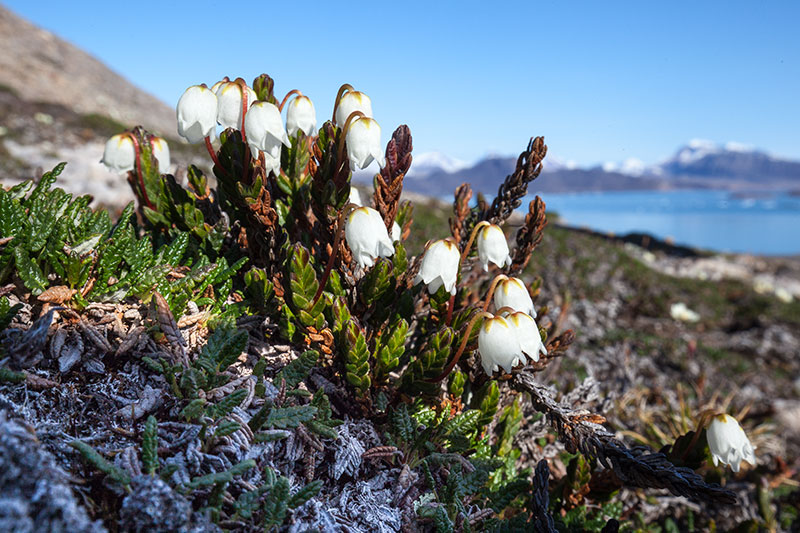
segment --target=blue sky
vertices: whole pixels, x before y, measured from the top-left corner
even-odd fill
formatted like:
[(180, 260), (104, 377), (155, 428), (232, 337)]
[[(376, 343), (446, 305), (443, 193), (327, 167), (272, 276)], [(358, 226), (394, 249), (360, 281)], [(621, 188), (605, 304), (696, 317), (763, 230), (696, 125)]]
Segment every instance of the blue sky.
[(251, 80), (263, 71), (275, 78), (277, 94), (297, 87), (314, 100), (320, 119), (329, 118), (337, 87), (347, 81), (373, 98), (373, 110), (387, 137), (396, 126), (405, 122), (411, 127), (416, 152), (440, 151), (468, 162), (491, 153), (519, 153), (531, 135), (544, 135), (552, 154), (587, 165), (635, 157), (654, 164), (693, 137), (750, 144), (784, 156), (800, 159), (800, 32), (800, 2), (522, 2), (491, 5), (487, 2), (270, 2), (266, 1), (120, 2), (52, 2), (15, 0), (4, 2), (11, 10), (85, 49), (140, 86), (174, 106), (186, 86), (204, 82), (210, 85), (225, 75)]

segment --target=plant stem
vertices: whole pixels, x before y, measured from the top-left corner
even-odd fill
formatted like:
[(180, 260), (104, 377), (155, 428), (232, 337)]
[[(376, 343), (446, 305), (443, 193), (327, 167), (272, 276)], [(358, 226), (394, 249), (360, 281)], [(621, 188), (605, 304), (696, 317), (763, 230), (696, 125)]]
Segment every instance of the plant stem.
[(208, 152), (215, 166), (221, 170), (219, 171), (227, 177), (231, 177), (221, 164), (213, 147), (211, 143), (210, 136), (206, 136), (205, 139), (205, 144)]
[(299, 90), (296, 89), (289, 91), (285, 96), (281, 102), (278, 107), (281, 112), (283, 108), (288, 100), (292, 95), (297, 94), (298, 96), (302, 96), (302, 94)]
[(335, 116), (336, 118), (336, 112), (338, 108), (339, 102), (341, 98), (345, 92), (355, 90), (350, 84), (344, 83), (339, 89), (336, 97), (334, 106), (332, 116), (331, 122), (336, 123)]
[[(484, 220), (475, 225), (468, 241), (460, 257), (459, 269), (466, 259), (473, 244), (478, 232), (481, 228), (490, 224)], [(449, 326), (451, 325), (455, 302), (455, 294), (453, 294), (448, 302), (448, 311), (445, 324)]]
[(454, 357), (443, 370), (441, 374), (435, 378), (426, 380), (433, 383), (438, 382), (445, 378), (453, 369), (458, 362), (465, 349), (476, 321), (485, 318), (492, 318), (493, 314), (483, 311), (479, 311), (470, 321), (465, 331), (464, 337)]
[(323, 292), (331, 273), (338, 251), (345, 226), (344, 221), (347, 216), (354, 209), (358, 208), (357, 204), (349, 203), (340, 211), (337, 221), (337, 228), (332, 251), (330, 255), (324, 272), (318, 288), (312, 302), (312, 307), (317, 303)]
[(346, 140), (345, 140), (347, 132), (351, 124), (354, 120), (358, 118), (365, 117), (364, 113), (360, 111), (355, 111), (349, 115), (343, 127), (339, 138), (337, 154), (337, 165), (340, 164), (343, 159), (345, 148)]
[(506, 275), (502, 274), (498, 274), (493, 280), (490, 286), (486, 296), (483, 308), (484, 312), (487, 310), (494, 293), (499, 282), (509, 279)]
[(155, 207), (150, 200), (146, 190), (142, 172), (140, 159), (141, 153), (141, 148), (137, 138), (133, 133), (127, 133), (134, 146), (135, 152), (135, 168), (143, 198), (147, 207), (151, 209), (155, 210)]

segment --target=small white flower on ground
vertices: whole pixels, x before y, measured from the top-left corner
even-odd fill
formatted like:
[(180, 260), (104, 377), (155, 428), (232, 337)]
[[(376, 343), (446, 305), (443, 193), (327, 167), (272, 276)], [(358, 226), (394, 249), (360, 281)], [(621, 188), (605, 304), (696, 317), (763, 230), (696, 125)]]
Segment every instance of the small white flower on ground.
[(456, 285), (460, 264), (460, 253), (458, 248), (451, 240), (442, 239), (432, 243), (426, 250), (421, 261), (419, 272), (415, 278), (414, 285), (422, 282), (426, 283), (429, 294), (434, 294), (442, 285), (453, 296), (456, 292)]
[(707, 441), (714, 465), (717, 466), (719, 462), (730, 466), (734, 472), (739, 472), (742, 459), (753, 465), (757, 464), (754, 449), (747, 436), (735, 418), (726, 414), (715, 415), (707, 430)]
[(302, 130), (306, 136), (313, 136), (316, 132), (316, 115), (313, 103), (308, 97), (300, 95), (293, 99), (289, 104), (287, 112), (287, 128), (289, 136), (294, 136), (298, 130)]
[(393, 242), (396, 242), (401, 240), (402, 236), (402, 230), (399, 225), (396, 221), (393, 221), (391, 232), (391, 238)]
[(671, 304), (670, 314), (673, 319), (685, 322), (698, 322), (701, 316), (696, 312), (688, 308), (685, 303), (681, 302)]
[(351, 252), (361, 268), (371, 267), (377, 257), (391, 257), (394, 253), (394, 248), (385, 226), (383, 219), (377, 211), (368, 207), (360, 207), (352, 211), (347, 219), (345, 229), (345, 237)]
[(129, 134), (118, 134), (113, 136), (106, 142), (102, 162), (110, 170), (116, 172), (123, 173), (134, 170), (135, 166), (135, 149), (134, 144)]
[(509, 372), (519, 363), (526, 360), (512, 327), (504, 317), (495, 316), (485, 320), (481, 326), (478, 337), (478, 348), (482, 366), (487, 375), (491, 376), (500, 366), (505, 372)]
[(349, 203), (352, 203), (358, 206), (362, 206), (363, 204), (359, 190), (356, 188), (351, 186), (349, 194)]
[(785, 303), (791, 303), (794, 299), (793, 295), (786, 289), (782, 287), (778, 287), (775, 291), (775, 296), (780, 300)]
[(283, 125), (278, 107), (268, 102), (256, 102), (249, 109), (245, 117), (248, 145), (255, 156), (259, 150), (265, 153), (266, 169), (278, 175), (280, 171), (281, 144), (290, 146), (290, 142)]
[(512, 261), (505, 236), (502, 230), (499, 226), (491, 224), (483, 227), (479, 232), (477, 239), (478, 254), (479, 260), (484, 270), (488, 272), (488, 265), (490, 261), (499, 267), (510, 265)]
[(367, 167), (374, 159), (382, 169), (385, 164), (385, 159), (380, 140), (381, 134), (381, 130), (378, 124), (374, 119), (368, 118), (358, 118), (350, 123), (346, 135), (346, 143), (347, 153), (350, 163), (350, 168), (354, 170), (358, 168), (362, 169)]
[(162, 138), (155, 136), (151, 138), (151, 146), (153, 155), (158, 163), (160, 173), (168, 173), (171, 164), (169, 147), (166, 141)]
[(191, 144), (202, 142), (205, 138), (213, 135), (216, 127), (217, 107), (217, 98), (214, 92), (203, 86), (192, 86), (187, 89), (181, 97), (177, 105), (177, 111), (178, 133)]
[[(247, 100), (246, 105), (248, 110), (257, 98), (256, 93), (249, 87), (244, 84), (235, 82), (223, 82), (217, 89), (216, 94), (218, 102), (217, 113), (217, 122), (224, 128), (229, 128), (240, 129), (245, 103), (242, 94), (246, 95)], [(245, 123), (245, 130), (249, 129)]]
[(500, 309), (504, 307), (508, 307), (536, 318), (537, 314), (529, 292), (522, 280), (518, 278), (512, 277), (499, 282), (494, 294), (493, 299), (495, 309)]
[(539, 329), (534, 319), (526, 313), (520, 312), (515, 312), (510, 315), (507, 320), (518, 340), (522, 352), (534, 361), (538, 361), (540, 357), (540, 353), (545, 356), (547, 352), (542, 341)]
[(372, 111), (371, 100), (365, 93), (357, 91), (349, 91), (340, 98), (335, 115), (336, 124), (340, 127), (344, 126), (349, 116), (354, 112), (359, 111), (363, 113), (365, 117), (373, 117)]

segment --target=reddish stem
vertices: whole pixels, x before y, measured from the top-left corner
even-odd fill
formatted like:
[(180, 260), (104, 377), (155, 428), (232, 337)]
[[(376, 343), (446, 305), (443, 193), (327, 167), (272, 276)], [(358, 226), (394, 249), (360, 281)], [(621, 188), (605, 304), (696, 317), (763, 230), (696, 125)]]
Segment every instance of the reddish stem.
[[(467, 257), (479, 230), (483, 227), (489, 225), (489, 223), (485, 221), (481, 221), (474, 227), (469, 239), (460, 257), (459, 268), (463, 264)], [(455, 305), (455, 294), (453, 294), (448, 303), (448, 311), (445, 324), (449, 326), (451, 324)]]
[(149, 199), (144, 183), (140, 160), (141, 148), (137, 138), (131, 133), (127, 133), (134, 146), (135, 152), (135, 160), (134, 162), (139, 184), (146, 206), (151, 209), (155, 210), (155, 207)]
[(488, 308), (493, 295), (499, 282), (504, 281), (510, 279), (505, 274), (500, 274), (494, 278), (490, 286), (485, 299), (483, 310), (486, 311)]
[(323, 292), (331, 273), (341, 243), (341, 239), (344, 232), (344, 220), (349, 213), (354, 209), (359, 207), (356, 204), (348, 203), (342, 210), (339, 215), (337, 222), (337, 229), (335, 238), (333, 248), (318, 288), (312, 302), (312, 307), (317, 303)]
[(337, 153), (337, 164), (341, 164), (344, 155), (346, 140), (346, 135), (348, 130), (350, 126), (357, 118), (366, 117), (363, 112), (359, 111), (355, 111), (349, 115), (343, 127), (340, 135)]
[(336, 112), (338, 108), (339, 102), (344, 93), (348, 91), (352, 91), (355, 89), (349, 84), (343, 84), (339, 89), (335, 101), (331, 122), (335, 123)]
[(295, 89), (290, 91), (285, 95), (285, 96), (278, 107), (281, 112), (283, 108), (288, 100), (292, 95), (297, 94), (298, 96), (302, 96), (302, 94), (299, 90)]
[(228, 177), (230, 176), (225, 169), (221, 164), (213, 147), (210, 140), (210, 136), (205, 136), (205, 143), (207, 150), (213, 161), (216, 167), (220, 169), (221, 173)]
[(476, 321), (482, 318), (491, 318), (493, 315), (482, 310), (471, 319), (466, 329), (464, 337), (454, 357), (438, 377), (431, 379), (426, 379), (425, 381), (433, 383), (438, 382), (445, 378), (453, 369), (458, 362), (465, 349)]

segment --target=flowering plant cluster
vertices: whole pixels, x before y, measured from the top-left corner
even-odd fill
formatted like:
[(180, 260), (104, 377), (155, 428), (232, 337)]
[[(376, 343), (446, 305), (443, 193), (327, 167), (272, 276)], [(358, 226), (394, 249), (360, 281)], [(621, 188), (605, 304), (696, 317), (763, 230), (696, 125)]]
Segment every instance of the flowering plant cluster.
[[(137, 241), (131, 226), (123, 252), (149, 248), (150, 253), (130, 265), (147, 265), (149, 275), (111, 281), (105, 270), (98, 290), (80, 290), (95, 268), (81, 256), (87, 275), (69, 277), (70, 297), (108, 296), (114, 284), (130, 283), (134, 290), (114, 294), (154, 298), (160, 329), (179, 355), (172, 361), (150, 359), (145, 362), (171, 386), (185, 421), (201, 424), (206, 447), (241, 430), (263, 443), (287, 439), (292, 428), (319, 453), (338, 439), (339, 419), (368, 419), (381, 428), (385, 444), (363, 452), (361, 457), (399, 467), (405, 488), (397, 497), (409, 520), (434, 525), (438, 531), (501, 530), (554, 530), (551, 508), (558, 509), (563, 527), (588, 527), (588, 518), (575, 510), (589, 493), (591, 473), (609, 469), (617, 473), (609, 491), (625, 486), (663, 488), (694, 499), (730, 503), (734, 495), (673, 464), (670, 453), (634, 453), (602, 428), (603, 416), (565, 411), (532, 377), (568, 350), (575, 333), (561, 330), (537, 301), (541, 282), (526, 268), (547, 223), (544, 202), (537, 196), (513, 232), (511, 217), (541, 170), (547, 148), (542, 138), (532, 139), (491, 203), (474, 195), (466, 183), (456, 190), (449, 230), (416, 226), (412, 203), (402, 200), (403, 180), (413, 161), (410, 128), (399, 125), (385, 144), (369, 96), (345, 84), (334, 97), (330, 120), (319, 123), (315, 103), (297, 89), (277, 98), (273, 79), (262, 74), (249, 85), (240, 78), (189, 87), (177, 103), (178, 134), (190, 143), (202, 143), (210, 156), (212, 177), (195, 165), (173, 175), (166, 141), (137, 128), (109, 139), (102, 160), (112, 170), (125, 173), (136, 196), (137, 230), (148, 238)], [(264, 476), (263, 483), (230, 504), (225, 485), (257, 463), (249, 458), (225, 471), (193, 480), (183, 487), (215, 486), (204, 498), (216, 517), (260, 516), (264, 530), (278, 526), (323, 488), (311, 461), (305, 462), (307, 486), (289, 497), (289, 477)], [(535, 469), (518, 469), (521, 452), (513, 442), (521, 422), (521, 400), (546, 413), (566, 451), (574, 454), (550, 505), (548, 463), (543, 458)], [(263, 316), (269, 341), (287, 342), (303, 353), (282, 368), (268, 368), (263, 359), (248, 370), (257, 383), (250, 391), (226, 372), (247, 345), (247, 334), (236, 330), (236, 320), (245, 314)], [(720, 461), (738, 471), (740, 461), (756, 462), (751, 444), (735, 420), (725, 415), (712, 419), (706, 439), (715, 466)], [(191, 309), (215, 331), (202, 352), (192, 357), (184, 351), (175, 323)], [(109, 224), (95, 241), (99, 265), (120, 266), (120, 232)], [(148, 419), (146, 457), (152, 475), (159, 467), (157, 422)], [(351, 182), (354, 170), (378, 166), (370, 196), (362, 196)], [(131, 481), (82, 443), (74, 447), (125, 487)], [(679, 443), (706, 450), (700, 429)], [(258, 398), (260, 408), (238, 409), (245, 398)], [(413, 255), (411, 235), (428, 243)], [(599, 516), (620, 516), (611, 504)], [(602, 522), (612, 532), (614, 519)], [(221, 401), (209, 402), (220, 391)]]

